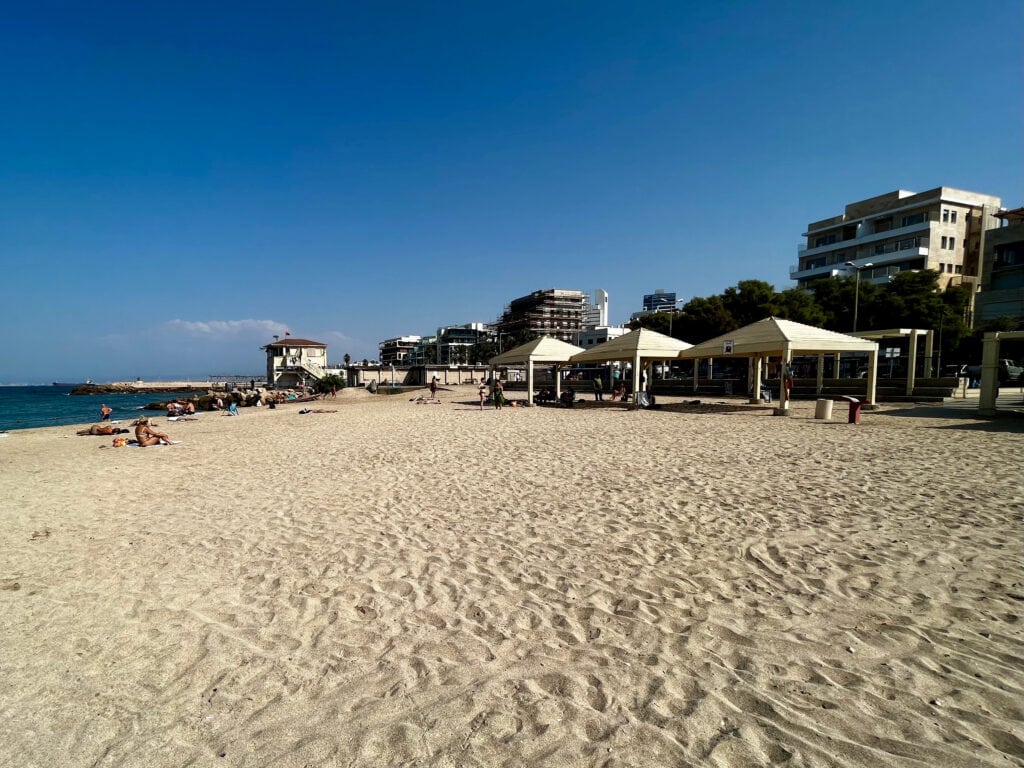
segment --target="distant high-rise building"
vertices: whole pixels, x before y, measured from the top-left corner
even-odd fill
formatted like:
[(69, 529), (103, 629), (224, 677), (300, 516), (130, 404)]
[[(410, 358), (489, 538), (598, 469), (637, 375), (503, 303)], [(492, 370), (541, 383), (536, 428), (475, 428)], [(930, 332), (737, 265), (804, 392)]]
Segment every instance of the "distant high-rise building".
[(603, 289), (595, 290), (592, 303), (585, 304), (584, 327), (599, 327), (608, 325), (609, 299), (609, 294)]
[(578, 290), (556, 289), (537, 290), (528, 295), (512, 300), (495, 326), (496, 333), (518, 335), (525, 333), (550, 336), (571, 343), (574, 334), (583, 328), (586, 295)]
[(967, 283), (977, 286), (982, 280), (982, 251), (985, 231), (998, 226), (999, 197), (946, 187), (940, 187), (921, 193), (900, 190), (848, 204), (843, 214), (809, 224), (799, 251), (799, 263), (790, 269), (790, 278), (802, 286), (819, 279), (859, 273), (862, 280), (882, 282), (901, 271), (931, 269), (940, 274), (942, 287)]
[(675, 307), (677, 301), (675, 292), (667, 292), (662, 289), (658, 289), (652, 294), (643, 295), (643, 312), (669, 311)]

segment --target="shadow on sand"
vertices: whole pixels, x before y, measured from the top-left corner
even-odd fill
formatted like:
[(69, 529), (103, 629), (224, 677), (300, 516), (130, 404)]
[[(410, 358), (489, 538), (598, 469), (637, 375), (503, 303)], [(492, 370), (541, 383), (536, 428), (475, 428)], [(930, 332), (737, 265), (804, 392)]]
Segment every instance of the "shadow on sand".
[(1003, 406), (993, 418), (981, 418), (975, 408), (952, 407), (940, 405), (917, 405), (909, 407), (884, 411), (884, 415), (899, 418), (911, 417), (940, 419), (959, 422), (954, 424), (935, 425), (936, 429), (971, 430), (997, 432), (1024, 432), (1024, 410), (1010, 410)]

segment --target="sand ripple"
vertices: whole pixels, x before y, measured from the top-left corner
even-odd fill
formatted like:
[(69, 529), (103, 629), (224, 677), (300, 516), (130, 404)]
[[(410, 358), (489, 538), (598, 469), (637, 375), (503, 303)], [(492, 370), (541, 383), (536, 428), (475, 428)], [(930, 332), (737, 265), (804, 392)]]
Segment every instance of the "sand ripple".
[(2, 445), (0, 604), (0, 763), (15, 766), (652, 766), (1003, 766), (1024, 764), (1024, 633), (1022, 433), (984, 424), (869, 413), (861, 427), (752, 413), (686, 413), (543, 409), (475, 410), (468, 386), (438, 406), (417, 406), (406, 400), (339, 398), (336, 413), (299, 415), (289, 407), (228, 420), (209, 415), (174, 428), (182, 446), (141, 450), (98, 449), (101, 438), (66, 438), (70, 427), (16, 433)]

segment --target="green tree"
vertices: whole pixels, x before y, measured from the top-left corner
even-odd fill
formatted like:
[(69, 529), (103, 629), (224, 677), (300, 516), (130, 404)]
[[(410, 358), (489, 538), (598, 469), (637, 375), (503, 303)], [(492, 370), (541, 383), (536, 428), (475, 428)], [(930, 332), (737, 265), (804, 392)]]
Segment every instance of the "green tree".
[(350, 365), (351, 359), (350, 355), (347, 352), (343, 357), (345, 367), (347, 367)]
[(675, 317), (673, 321), (673, 336), (692, 344), (696, 344), (723, 334), (741, 326), (728, 310), (721, 296), (705, 297), (696, 297), (690, 300)]
[(758, 280), (743, 280), (738, 283), (736, 287), (731, 287), (725, 290), (721, 297), (724, 307), (740, 327), (759, 321), (776, 314), (776, 290), (770, 283)]
[(896, 328), (901, 327), (926, 328), (938, 328), (946, 306), (938, 284), (939, 274), (935, 270), (903, 271), (895, 275), (885, 287), (876, 293), (875, 297), (864, 298), (875, 286), (861, 281), (861, 311), (867, 305), (873, 325), (858, 321), (858, 328)]
[(855, 288), (854, 281), (849, 278), (825, 278), (812, 282), (808, 287), (813, 294), (815, 303), (821, 311), (823, 316), (822, 327), (840, 333), (848, 333), (852, 328), (852, 320)]
[(790, 288), (776, 295), (774, 302), (776, 316), (785, 319), (818, 327), (824, 327), (826, 315), (815, 299), (812, 293), (802, 288)]
[(321, 393), (331, 392), (332, 386), (342, 390), (346, 385), (345, 378), (332, 374), (323, 377), (315, 382), (313, 386), (314, 392)]
[[(646, 314), (631, 321), (627, 325), (634, 330), (640, 328), (648, 329), (662, 334), (669, 335), (671, 323), (673, 334), (675, 330), (674, 315), (679, 314), (668, 311), (662, 311)], [(670, 323), (670, 316), (672, 319)]]
[(480, 341), (469, 348), (469, 355), (468, 359), (471, 364), (486, 364), (489, 359), (499, 354), (497, 343), (492, 341)]

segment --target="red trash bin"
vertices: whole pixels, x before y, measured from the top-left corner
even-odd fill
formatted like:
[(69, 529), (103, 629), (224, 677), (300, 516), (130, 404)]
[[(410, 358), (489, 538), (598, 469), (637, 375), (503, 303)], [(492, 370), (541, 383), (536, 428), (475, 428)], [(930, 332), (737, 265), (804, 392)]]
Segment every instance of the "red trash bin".
[(863, 403), (856, 398), (848, 396), (843, 396), (842, 399), (849, 402), (849, 410), (848, 423), (853, 424), (860, 424), (861, 420), (861, 412)]

